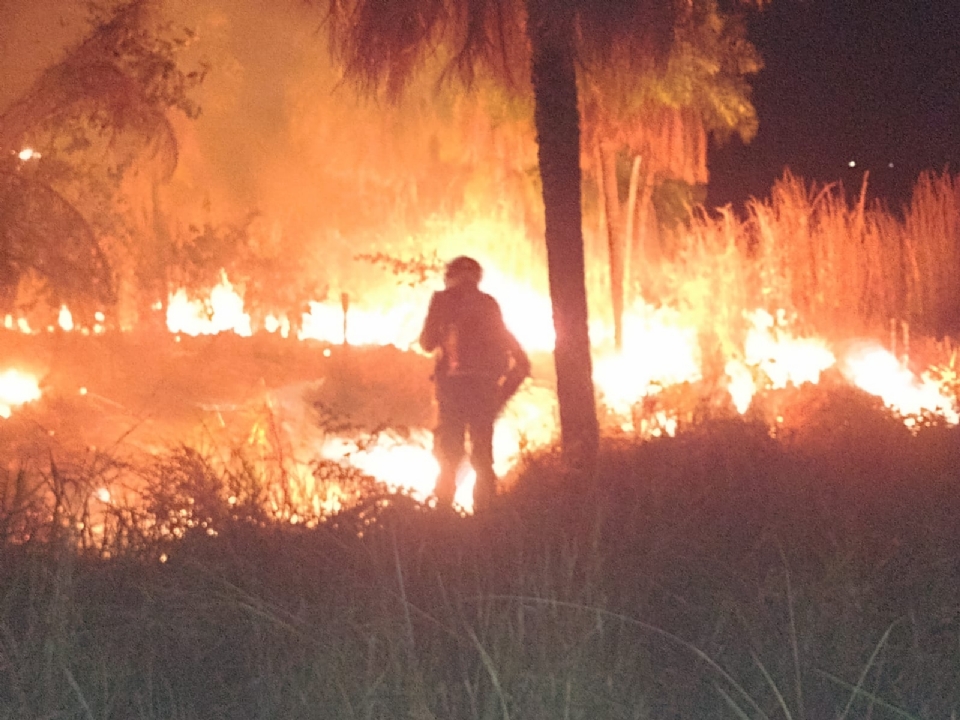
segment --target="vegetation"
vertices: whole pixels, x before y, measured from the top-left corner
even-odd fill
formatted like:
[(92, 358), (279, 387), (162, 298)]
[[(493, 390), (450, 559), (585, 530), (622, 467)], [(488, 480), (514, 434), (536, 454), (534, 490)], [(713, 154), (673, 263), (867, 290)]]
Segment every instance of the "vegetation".
[[(111, 527), (123, 530), (83, 543), (82, 503), (53, 514), (20, 512), (6, 500), (0, 573), (0, 717), (91, 718), (643, 718), (684, 717), (774, 718), (946, 718), (960, 712), (957, 501), (958, 429), (931, 426), (914, 435), (866, 396), (832, 387), (809, 389), (802, 399), (804, 422), (774, 438), (761, 423), (716, 419), (642, 445), (609, 437), (602, 446), (598, 484), (585, 487), (550, 455), (530, 458), (514, 490), (485, 515), (465, 518), (415, 505), (402, 496), (376, 495), (312, 528), (271, 520), (256, 501), (258, 474), (227, 471), (196, 452), (172, 451), (141, 470), (145, 489), (136, 514), (116, 503)], [(51, 468), (43, 473), (59, 498), (81, 497), (116, 468), (104, 463), (80, 469)]]
[[(586, 290), (581, 187), (581, 83), (607, 89), (615, 84), (610, 76), (617, 75), (620, 94), (597, 90), (586, 95), (595, 109), (598, 139), (613, 144), (607, 130), (613, 123), (628, 124), (625, 114), (610, 109), (617, 103), (633, 104), (639, 88), (624, 89), (637, 74), (648, 98), (657, 92), (645, 84), (651, 70), (663, 66), (676, 34), (679, 39), (675, 55), (687, 96), (681, 104), (675, 101), (684, 91), (673, 93), (674, 106), (689, 107), (697, 100), (712, 107), (701, 85), (733, 87), (737, 110), (718, 124), (728, 131), (749, 120), (741, 79), (754, 55), (735, 31), (732, 43), (725, 35), (723, 18), (713, 3), (691, 3), (686, 11), (667, 2), (556, 2), (541, 0), (445, 2), (429, 0), (391, 4), (354, 0), (324, 4), (329, 11), (332, 47), (356, 86), (397, 99), (426, 59), (442, 48), (450, 58), (444, 74), (458, 73), (468, 84), (484, 70), (532, 98), (550, 293), (556, 329), (555, 358), (562, 444), (569, 461), (592, 474), (599, 434), (593, 387)], [(614, 203), (608, 202), (612, 278), (610, 283), (618, 345), (621, 339), (622, 283), (621, 239), (613, 236)], [(704, 73), (690, 71), (703, 64), (715, 66), (704, 84)], [(614, 149), (608, 149), (606, 166), (612, 167)], [(656, 89), (666, 94), (669, 78)], [(614, 193), (608, 171), (607, 196)]]
[[(118, 300), (131, 293), (141, 313), (165, 296), (165, 267), (172, 251), (159, 205), (158, 186), (169, 180), (177, 164), (178, 144), (170, 110), (194, 119), (200, 111), (190, 95), (203, 80), (206, 67), (184, 68), (181, 55), (192, 40), (191, 31), (162, 19), (156, 0), (128, 0), (107, 11), (91, 4), (91, 31), (57, 63), (45, 69), (29, 89), (0, 113), (0, 186), (4, 215), (0, 219), (0, 237), (4, 258), (0, 290), (11, 297), (4, 312), (24, 311), (14, 303), (21, 281), (33, 280), (56, 306), (65, 301), (91, 318), (95, 311), (114, 311)], [(67, 250), (60, 247), (62, 236), (70, 238)], [(24, 148), (37, 153), (19, 157)]]
[(815, 187), (788, 173), (773, 188), (769, 199), (750, 201), (742, 218), (728, 209), (712, 213), (699, 212), (671, 232), (664, 232), (655, 248), (648, 248), (662, 259), (640, 289), (645, 297), (683, 308), (697, 315), (705, 327), (734, 332), (742, 313), (756, 308), (786, 311), (819, 335), (841, 341), (866, 333), (886, 340), (893, 326), (893, 338), (942, 337), (955, 334), (960, 326), (960, 297), (950, 269), (960, 267), (959, 183), (957, 175), (925, 173), (918, 180), (911, 200), (898, 215), (881, 202), (866, 200), (866, 183), (852, 200), (842, 186)]

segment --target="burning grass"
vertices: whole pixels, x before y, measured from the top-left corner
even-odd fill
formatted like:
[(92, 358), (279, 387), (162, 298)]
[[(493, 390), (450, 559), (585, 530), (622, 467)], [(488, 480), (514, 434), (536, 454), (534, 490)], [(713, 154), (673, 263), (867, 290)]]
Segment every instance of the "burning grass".
[[(0, 521), (0, 717), (207, 718), (302, 717), (430, 718), (809, 717), (954, 717), (960, 710), (960, 563), (956, 354), (949, 343), (908, 337), (908, 327), (946, 328), (957, 302), (940, 284), (935, 247), (953, 247), (956, 180), (923, 178), (903, 222), (827, 188), (815, 193), (789, 176), (743, 220), (728, 214), (697, 219), (625, 317), (624, 350), (611, 352), (602, 308), (593, 332), (605, 438), (599, 475), (590, 481), (565, 474), (553, 455), (554, 403), (548, 357), (535, 356), (535, 377), (508, 409), (496, 454), (508, 486), (491, 512), (475, 517), (440, 511), (422, 502), (432, 488), (430, 360), (408, 349), (429, 288), (405, 288), (381, 315), (362, 305), (374, 292), (331, 306), (312, 302), (296, 333), (287, 317), (273, 317), (273, 333), (254, 332), (241, 296), (224, 276), (207, 304), (173, 293), (170, 335), (75, 328), (61, 307), (58, 331), (29, 335), (10, 317), (0, 367), (17, 369), (0, 430), (4, 458)], [(518, 317), (517, 333), (533, 350), (551, 345), (545, 293), (494, 274), (494, 293)]]
[[(178, 533), (143, 532), (113, 546), (108, 560), (97, 547), (77, 551), (75, 527), (57, 523), (25, 543), (6, 544), (1, 559), (0, 709), (8, 717), (196, 718), (312, 717), (443, 718), (774, 717), (950, 717), (960, 711), (960, 628), (958, 535), (960, 430), (940, 424), (912, 432), (876, 399), (852, 387), (819, 385), (794, 402), (797, 428), (773, 439), (765, 422), (737, 417), (707, 421), (647, 442), (607, 439), (596, 483), (563, 474), (550, 452), (530, 458), (512, 493), (500, 497), (491, 512), (470, 518), (426, 508), (406, 497), (368, 488), (363, 501), (311, 528), (270, 519), (242, 484), (266, 485), (225, 471), (186, 450), (156, 459), (143, 516), (174, 518)], [(90, 485), (98, 484), (103, 468), (88, 468)], [(52, 481), (64, 488), (70, 475), (60, 469)]]

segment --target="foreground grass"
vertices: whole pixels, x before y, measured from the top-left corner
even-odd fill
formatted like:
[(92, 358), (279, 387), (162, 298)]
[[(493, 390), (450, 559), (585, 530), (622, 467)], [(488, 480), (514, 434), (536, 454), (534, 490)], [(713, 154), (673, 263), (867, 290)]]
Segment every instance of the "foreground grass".
[(0, 559), (0, 718), (545, 718), (952, 718), (960, 711), (960, 440), (957, 429), (929, 428), (915, 435), (856, 395), (818, 405), (800, 429), (775, 441), (763, 426), (738, 420), (708, 422), (673, 438), (644, 443), (608, 439), (597, 479), (566, 476), (548, 455), (531, 461), (516, 488), (485, 515), (466, 518), (417, 506), (401, 497), (373, 499), (311, 530), (224, 514), (214, 537), (198, 528), (177, 541), (141, 542), (107, 560), (53, 540), (6, 546)]

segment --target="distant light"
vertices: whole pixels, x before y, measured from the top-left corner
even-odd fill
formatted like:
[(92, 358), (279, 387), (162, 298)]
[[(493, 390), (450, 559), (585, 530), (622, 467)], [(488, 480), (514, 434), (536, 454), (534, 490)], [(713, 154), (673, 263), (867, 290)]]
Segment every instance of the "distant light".
[(856, 165), (856, 161), (852, 160), (851, 159), (848, 163), (848, 165), (850, 168), (854, 168)]
[(889, 162), (888, 164), (888, 168), (892, 168), (894, 167), (894, 163), (893, 162)]
[(37, 152), (31, 148), (24, 148), (17, 154), (19, 159), (22, 161), (28, 161), (32, 159), (39, 159), (42, 155), (38, 152)]

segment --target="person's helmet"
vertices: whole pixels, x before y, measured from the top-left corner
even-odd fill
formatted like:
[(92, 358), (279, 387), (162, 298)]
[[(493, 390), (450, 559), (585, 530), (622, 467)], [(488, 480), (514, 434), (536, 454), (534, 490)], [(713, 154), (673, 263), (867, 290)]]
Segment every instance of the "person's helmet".
[(448, 263), (445, 268), (444, 279), (446, 286), (453, 286), (466, 283), (474, 285), (479, 285), (483, 275), (483, 270), (481, 266), (475, 259), (465, 256), (459, 256)]

